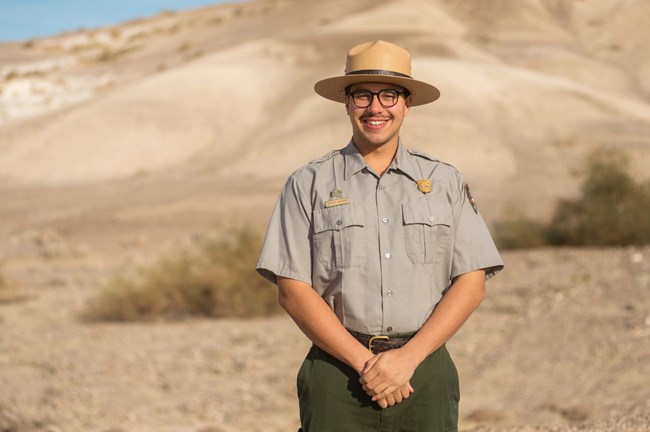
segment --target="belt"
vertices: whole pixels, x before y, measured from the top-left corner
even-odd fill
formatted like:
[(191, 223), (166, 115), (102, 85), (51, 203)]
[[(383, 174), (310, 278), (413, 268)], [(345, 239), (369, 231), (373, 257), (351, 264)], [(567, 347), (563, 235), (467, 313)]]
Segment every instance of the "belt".
[(400, 348), (406, 344), (416, 333), (408, 334), (403, 334), (391, 336), (379, 335), (370, 335), (349, 331), (351, 335), (370, 350), (374, 354), (376, 354), (394, 349)]

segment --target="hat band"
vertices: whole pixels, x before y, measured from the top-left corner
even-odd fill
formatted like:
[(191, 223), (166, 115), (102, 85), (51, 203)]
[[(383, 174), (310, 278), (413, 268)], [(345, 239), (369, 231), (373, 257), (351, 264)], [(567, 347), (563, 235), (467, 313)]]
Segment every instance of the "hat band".
[(378, 70), (372, 69), (370, 70), (359, 70), (346, 73), (346, 75), (356, 75), (360, 74), (367, 75), (383, 75), (401, 77), (412, 79), (412, 77), (408, 75), (402, 73), (386, 70)]

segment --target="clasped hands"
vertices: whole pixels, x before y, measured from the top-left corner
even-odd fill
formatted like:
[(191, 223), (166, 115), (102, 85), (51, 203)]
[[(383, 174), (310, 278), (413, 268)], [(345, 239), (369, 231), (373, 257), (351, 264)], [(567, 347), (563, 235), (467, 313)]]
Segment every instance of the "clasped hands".
[(412, 360), (399, 349), (395, 349), (377, 354), (368, 360), (360, 374), (361, 375), (360, 382), (364, 391), (383, 409), (401, 402), (410, 396), (414, 391), (410, 384), (410, 380), (417, 366)]

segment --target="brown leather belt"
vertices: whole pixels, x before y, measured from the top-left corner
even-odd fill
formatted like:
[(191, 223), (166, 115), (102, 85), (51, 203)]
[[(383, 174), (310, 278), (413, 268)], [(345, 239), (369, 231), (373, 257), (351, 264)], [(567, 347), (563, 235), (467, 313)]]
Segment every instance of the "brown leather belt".
[(358, 340), (361, 344), (365, 346), (374, 354), (376, 354), (394, 349), (400, 348), (406, 344), (415, 334), (403, 334), (391, 336), (377, 335), (374, 336), (350, 331), (350, 334)]

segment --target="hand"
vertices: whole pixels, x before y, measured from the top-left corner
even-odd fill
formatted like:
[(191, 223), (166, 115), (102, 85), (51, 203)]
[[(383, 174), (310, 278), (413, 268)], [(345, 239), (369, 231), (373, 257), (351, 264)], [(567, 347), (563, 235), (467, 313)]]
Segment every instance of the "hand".
[(399, 389), (394, 393), (390, 395), (385, 398), (380, 399), (376, 401), (381, 408), (384, 409), (388, 407), (399, 403), (408, 398), (414, 391), (409, 382)]
[(402, 388), (409, 383), (417, 366), (417, 364), (400, 348), (378, 354), (368, 361), (361, 373), (360, 382), (364, 391), (371, 397), (373, 401), (378, 401), (398, 392), (403, 396)]

